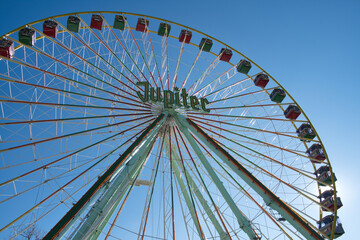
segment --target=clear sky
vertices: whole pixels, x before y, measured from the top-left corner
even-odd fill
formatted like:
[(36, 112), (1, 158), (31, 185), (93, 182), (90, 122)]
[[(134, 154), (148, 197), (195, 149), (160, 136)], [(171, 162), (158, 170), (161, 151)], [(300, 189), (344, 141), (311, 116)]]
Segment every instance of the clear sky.
[(104, 10), (131, 12), (144, 14), (167, 19), (195, 28), (224, 42), (248, 56), (273, 76), (293, 96), (312, 122), (324, 144), (337, 177), (338, 192), (345, 206), (338, 211), (346, 233), (342, 239), (355, 239), (358, 231), (358, 204), (360, 197), (358, 183), (360, 179), (360, 159), (358, 138), (360, 134), (360, 93), (360, 76), (357, 70), (360, 63), (360, 14), (360, 1), (306, 0), (301, 1), (287, 0), (260, 1), (226, 0), (174, 1), (138, 0), (126, 1), (84, 0), (44, 1), (13, 1), (1, 1), (0, 14), (0, 36), (29, 22), (59, 14), (72, 12)]

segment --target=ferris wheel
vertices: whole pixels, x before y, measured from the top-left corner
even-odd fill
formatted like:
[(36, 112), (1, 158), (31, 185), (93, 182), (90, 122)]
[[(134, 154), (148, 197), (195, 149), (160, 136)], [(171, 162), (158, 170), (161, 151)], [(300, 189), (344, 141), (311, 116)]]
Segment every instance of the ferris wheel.
[(301, 108), (284, 88), (256, 63), (224, 43), (206, 34), (189, 27), (159, 18), (124, 12), (86, 12), (61, 15), (30, 23), (6, 34), (0, 40), (0, 107), (1, 111), (0, 130), (1, 143), (0, 188), (0, 237), (6, 239), (20, 239), (31, 231), (46, 239), (334, 239), (345, 233), (336, 212), (343, 205), (336, 193), (336, 178), (322, 143), (313, 126)]

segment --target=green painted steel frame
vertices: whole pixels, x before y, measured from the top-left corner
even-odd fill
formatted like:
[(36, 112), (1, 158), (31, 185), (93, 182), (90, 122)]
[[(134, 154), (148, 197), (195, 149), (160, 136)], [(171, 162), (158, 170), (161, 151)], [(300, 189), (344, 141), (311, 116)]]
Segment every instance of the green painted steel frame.
[[(204, 209), (210, 220), (213, 224), (215, 228), (222, 240), (226, 240), (230, 239), (226, 232), (223, 230), (220, 224), (216, 218), (209, 205), (196, 184), (192, 178), (189, 174), (187, 174), (186, 179), (188, 182), (193, 192), (194, 192), (200, 203)], [(171, 150), (173, 162), (174, 162), (173, 167), (174, 172), (181, 189), (184, 193), (183, 192), (186, 201), (186, 197), (190, 198), (184, 194), (188, 194), (186, 189), (180, 173), (183, 172), (185, 175), (185, 168), (179, 156), (176, 151), (172, 150)], [(196, 226), (198, 230), (199, 236), (202, 236), (200, 230), (197, 225)], [(193, 211), (191, 211), (192, 218), (193, 218), (195, 223), (195, 218)], [(183, 190), (184, 187), (184, 191)]]
[(254, 240), (259, 239), (258, 235), (254, 230), (249, 219), (241, 212), (221, 181), (210, 164), (207, 160), (205, 156), (200, 149), (194, 138), (190, 134), (189, 130), (193, 130), (191, 125), (187, 124), (184, 124), (185, 117), (178, 114), (174, 114), (174, 116), (178, 126), (187, 139), (203, 165), (209, 174), (212, 180), (222, 195), (239, 222), (240, 227), (245, 231), (249, 238)]
[(127, 160), (123, 163), (121, 168), (114, 173), (112, 179), (109, 180), (110, 183), (106, 187), (100, 199), (98, 199), (88, 212), (87, 217), (71, 239), (77, 240), (86, 239), (97, 239), (103, 229), (125, 194), (130, 185), (134, 182), (141, 171), (146, 160), (152, 148), (164, 120), (163, 118), (142, 141), (127, 158)]
[[(175, 150), (173, 146), (171, 146), (171, 151), (170, 148), (169, 140), (167, 137), (165, 142), (166, 148), (166, 152), (170, 160), (170, 153), (172, 157), (172, 159), (171, 157), (173, 163), (172, 166), (172, 171), (174, 171), (175, 175), (176, 178), (180, 187), (180, 189), (184, 197), (187, 206), (190, 212), (190, 214), (195, 224), (194, 224), (196, 228), (199, 235), (199, 237), (203, 239), (204, 234), (199, 224), (196, 224), (197, 220), (196, 212), (193, 200), (190, 191), (186, 190), (186, 185), (183, 180), (181, 174), (181, 172), (185, 173), (180, 159)], [(188, 175), (184, 177), (188, 182)], [(182, 170), (180, 173), (180, 169)]]
[(46, 240), (55, 239), (59, 234), (79, 213), (83, 208), (98, 191), (113, 175), (123, 163), (126, 159), (145, 138), (161, 120), (165, 119), (166, 117), (163, 113), (156, 118), (134, 142), (108, 169), (95, 183), (65, 215), (47, 234), (42, 240)]
[[(179, 127), (182, 129), (188, 129), (208, 147), (220, 158), (253, 189), (263, 198), (265, 203), (270, 207), (275, 210), (281, 215), (298, 231), (308, 240), (323, 240), (324, 238), (311, 227), (293, 210), (278, 197), (272, 192), (237, 161), (226, 151), (209, 136), (196, 124), (190, 119), (180, 115), (175, 115), (175, 118)], [(191, 135), (188, 131), (186, 135)], [(186, 131), (183, 131), (185, 135)]]

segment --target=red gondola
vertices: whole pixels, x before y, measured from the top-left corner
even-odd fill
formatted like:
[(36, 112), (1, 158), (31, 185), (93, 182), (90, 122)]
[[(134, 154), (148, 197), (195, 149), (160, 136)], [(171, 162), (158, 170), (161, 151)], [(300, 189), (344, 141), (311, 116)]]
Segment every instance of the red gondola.
[(325, 154), (320, 144), (313, 144), (306, 152), (311, 159), (311, 162), (316, 163), (320, 163), (326, 159)]
[(51, 20), (46, 20), (45, 22), (44, 20), (43, 27), (43, 33), (46, 35), (51, 37), (56, 38), (58, 30), (58, 25), (55, 21)]
[(233, 54), (231, 50), (232, 49), (222, 48), (219, 54), (220, 56), (220, 60), (222, 61), (229, 62)]
[(103, 20), (102, 16), (95, 14), (93, 14), (91, 20), (90, 28), (96, 29), (101, 31), (102, 30)]
[(137, 26), (136, 27), (136, 31), (145, 32), (148, 30), (149, 22), (149, 20), (147, 20), (144, 18), (138, 18)]
[(9, 58), (11, 58), (14, 53), (14, 43), (12, 41), (5, 39), (1, 39), (0, 42), (0, 55)]
[(183, 30), (185, 29), (181, 30), (181, 32), (179, 38), (179, 42), (183, 42), (186, 41), (184, 42), (188, 44), (189, 43), (190, 43), (191, 38), (192, 36), (192, 32), (188, 30)]
[(260, 88), (265, 88), (269, 81), (269, 77), (266, 75), (261, 73), (259, 74), (255, 77), (254, 82), (255, 86), (262, 87)]
[(293, 105), (289, 105), (287, 109), (284, 112), (285, 117), (288, 119), (294, 120), (298, 118), (298, 117), (301, 113), (300, 109), (297, 106)]

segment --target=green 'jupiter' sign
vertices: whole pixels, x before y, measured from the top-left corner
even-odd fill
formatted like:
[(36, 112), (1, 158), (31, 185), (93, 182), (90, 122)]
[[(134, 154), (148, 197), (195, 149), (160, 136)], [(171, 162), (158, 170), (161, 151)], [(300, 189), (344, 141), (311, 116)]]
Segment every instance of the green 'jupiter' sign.
[(161, 90), (158, 86), (157, 88), (149, 87), (149, 82), (137, 82), (136, 85), (140, 87), (144, 87), (144, 92), (136, 91), (137, 95), (142, 102), (163, 102), (164, 109), (185, 107), (183, 108), (191, 108), (194, 110), (201, 110), (205, 112), (209, 112), (211, 111), (205, 107), (210, 102), (205, 98), (198, 98), (195, 96), (189, 96), (187, 93), (185, 88), (182, 89), (181, 92), (176, 88), (172, 91), (168, 90), (164, 90), (161, 94)]

